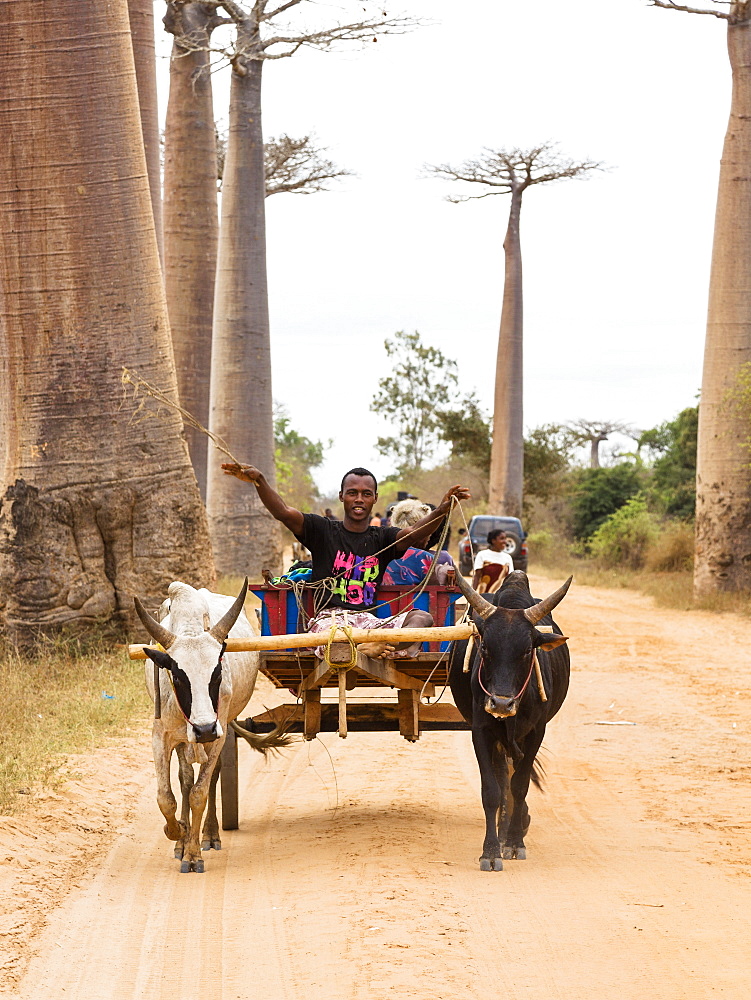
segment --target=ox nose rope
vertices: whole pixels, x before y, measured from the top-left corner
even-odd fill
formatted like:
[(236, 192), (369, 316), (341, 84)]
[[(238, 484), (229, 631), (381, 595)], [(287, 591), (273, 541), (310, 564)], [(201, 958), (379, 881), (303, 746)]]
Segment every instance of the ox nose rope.
[[(159, 666), (155, 663), (154, 686), (155, 684), (155, 719), (161, 719), (161, 697), (159, 671)], [(183, 709), (177, 694), (171, 672), (168, 668), (166, 671), (169, 683), (176, 703), (186, 722), (186, 726), (192, 726), (194, 725)], [(222, 645), (219, 655), (217, 664), (221, 669), (223, 661), (223, 657), (226, 651), (226, 640)]]
[[(538, 691), (543, 702), (547, 702), (547, 696), (545, 691), (538, 659), (536, 653), (536, 649), (533, 648), (531, 658), (529, 671), (522, 687), (518, 694), (509, 697), (508, 701), (515, 701), (521, 698), (525, 692), (530, 682), (533, 671), (536, 671), (536, 676), (538, 687)], [(490, 699), (500, 697), (491, 693), (485, 686), (482, 679), (482, 670), (484, 663), (484, 656), (481, 652), (480, 662), (478, 668), (478, 681), (482, 690)]]

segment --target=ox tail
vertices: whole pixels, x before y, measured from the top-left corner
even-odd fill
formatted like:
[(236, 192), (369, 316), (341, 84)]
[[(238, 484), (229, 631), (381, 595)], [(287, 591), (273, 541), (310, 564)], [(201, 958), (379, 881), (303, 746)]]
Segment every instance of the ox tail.
[[(538, 750), (538, 755), (533, 762), (531, 774), (531, 781), (540, 791), (544, 791), (544, 784), (546, 776), (546, 771), (543, 763), (540, 758)], [(540, 751), (545, 750), (541, 746)]]
[(268, 733), (257, 733), (245, 727), (252, 721), (248, 719), (245, 725), (239, 723), (235, 720), (229, 724), (237, 735), (247, 741), (254, 750), (265, 755), (269, 752), (278, 752), (297, 742), (298, 738), (289, 731), (294, 723), (292, 719), (284, 720), (278, 724)]

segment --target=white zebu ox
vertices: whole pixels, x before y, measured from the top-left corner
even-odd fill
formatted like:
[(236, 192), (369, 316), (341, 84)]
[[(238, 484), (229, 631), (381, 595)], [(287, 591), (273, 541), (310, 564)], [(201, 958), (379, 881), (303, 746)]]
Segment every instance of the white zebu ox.
[[(229, 725), (244, 708), (253, 692), (260, 658), (257, 652), (221, 653), (226, 637), (252, 637), (259, 633), (242, 611), (248, 587), (247, 578), (236, 600), (179, 582), (173, 582), (160, 612), (161, 622), (152, 617), (135, 598), (136, 612), (150, 635), (164, 650), (144, 649), (149, 659), (159, 666), (160, 718), (154, 719), (152, 740), (157, 781), (157, 803), (166, 820), (164, 831), (169, 839), (176, 841), (175, 856), (181, 859), (181, 872), (204, 872), (204, 864), (201, 853), (200, 824), (208, 803), (202, 838), (204, 849), (222, 848), (216, 811), (216, 785), (219, 774), (219, 759)], [(170, 783), (170, 761), (173, 750), (177, 752), (182, 793), (181, 819), (176, 819), (176, 801)], [(277, 730), (263, 737), (247, 734), (246, 739), (261, 753), (289, 742)], [(147, 663), (145, 684), (154, 699), (154, 668)], [(194, 782), (193, 763), (201, 765)]]

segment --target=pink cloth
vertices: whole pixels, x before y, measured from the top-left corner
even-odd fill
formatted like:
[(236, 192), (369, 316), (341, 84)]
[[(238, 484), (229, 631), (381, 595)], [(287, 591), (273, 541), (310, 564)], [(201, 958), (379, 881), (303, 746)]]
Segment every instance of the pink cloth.
[[(387, 630), (401, 627), (408, 613), (408, 610), (390, 618), (382, 619), (368, 612), (355, 612), (337, 608), (323, 610), (307, 625), (307, 631), (312, 633), (329, 632), (335, 623), (338, 626), (346, 625), (353, 628)], [(324, 658), (325, 644), (314, 647), (314, 652), (317, 657)]]

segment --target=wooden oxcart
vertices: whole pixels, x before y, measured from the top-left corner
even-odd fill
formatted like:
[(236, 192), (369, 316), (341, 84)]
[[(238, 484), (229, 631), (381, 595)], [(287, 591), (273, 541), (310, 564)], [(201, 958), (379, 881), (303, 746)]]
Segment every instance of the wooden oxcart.
[[(434, 701), (448, 682), (449, 641), (470, 637), (471, 625), (455, 625), (455, 602), (462, 595), (456, 586), (426, 586), (416, 598), (414, 587), (382, 586), (377, 593), (377, 614), (385, 619), (413, 607), (431, 612), (435, 627), (424, 630), (421, 651), (411, 659), (372, 659), (354, 650), (352, 644), (374, 640), (374, 632), (354, 629), (350, 634), (318, 632), (315, 640), (322, 645), (331, 642), (326, 659), (317, 658), (310, 647), (311, 637), (303, 634), (301, 605), (307, 616), (313, 617), (312, 592), (289, 585), (266, 585), (252, 589), (261, 600), (261, 638), (254, 640), (228, 640), (227, 650), (259, 649), (261, 671), (278, 689), (289, 690), (292, 700), (236, 724), (256, 733), (269, 732), (282, 721), (309, 741), (322, 732), (337, 732), (344, 738), (351, 732), (398, 731), (402, 737), (414, 743), (424, 731), (469, 729), (456, 707), (448, 701)], [(221, 756), (222, 829), (238, 828), (238, 736), (231, 726)], [(381, 633), (391, 641), (404, 641), (420, 635), (420, 630), (408, 629)], [(358, 688), (368, 690), (365, 700), (352, 694)]]

